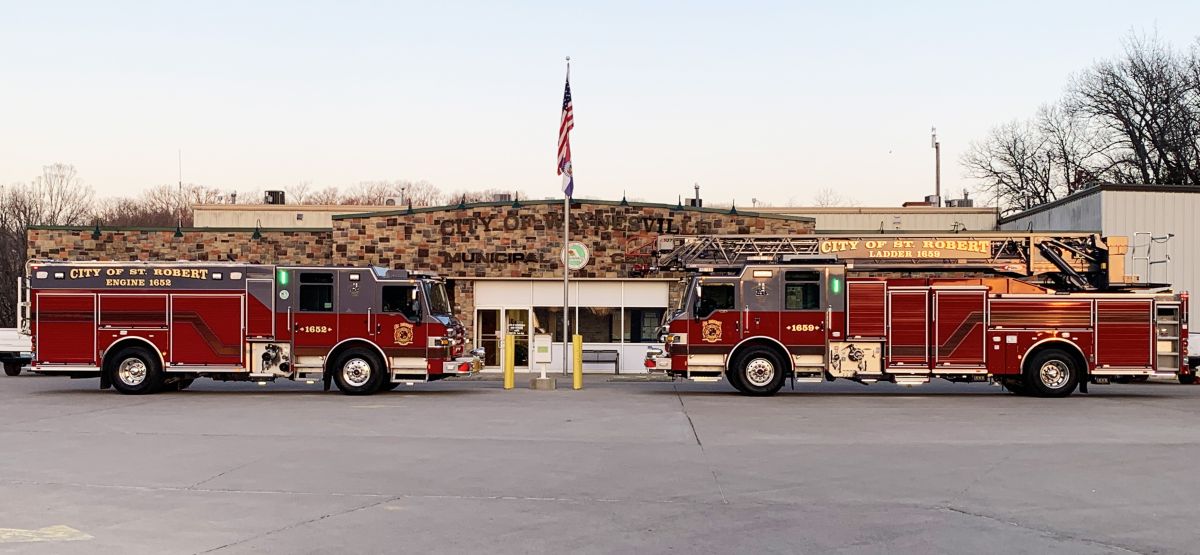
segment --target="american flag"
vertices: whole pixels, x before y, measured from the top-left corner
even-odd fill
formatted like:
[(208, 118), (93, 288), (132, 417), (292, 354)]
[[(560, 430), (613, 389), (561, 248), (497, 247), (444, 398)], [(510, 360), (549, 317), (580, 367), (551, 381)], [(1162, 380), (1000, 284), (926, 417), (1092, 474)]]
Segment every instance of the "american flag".
[(558, 150), (558, 164), (557, 168), (558, 174), (563, 176), (562, 190), (568, 198), (573, 196), (573, 181), (571, 161), (570, 132), (574, 128), (572, 99), (569, 82), (569, 72), (568, 74), (565, 87), (562, 108), (562, 114), (560, 126)]

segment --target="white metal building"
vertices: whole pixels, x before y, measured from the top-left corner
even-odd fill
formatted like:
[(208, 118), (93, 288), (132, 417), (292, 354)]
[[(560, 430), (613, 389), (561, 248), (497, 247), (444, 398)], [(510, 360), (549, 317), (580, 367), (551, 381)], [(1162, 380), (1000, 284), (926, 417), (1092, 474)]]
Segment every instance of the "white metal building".
[[(1138, 276), (1145, 281), (1171, 284), (1172, 288), (1179, 291), (1200, 292), (1200, 257), (1192, 255), (1200, 241), (1200, 187), (1123, 185), (1099, 185), (1075, 193), (1063, 199), (1000, 219), (1000, 228), (1006, 230), (1063, 231), (1083, 231), (1098, 232), (1106, 236), (1128, 236), (1130, 244), (1126, 262), (1127, 272)], [(1200, 317), (1200, 303), (1192, 301), (1189, 318), (1194, 328)], [(1194, 331), (1190, 340), (1194, 354), (1199, 346)]]

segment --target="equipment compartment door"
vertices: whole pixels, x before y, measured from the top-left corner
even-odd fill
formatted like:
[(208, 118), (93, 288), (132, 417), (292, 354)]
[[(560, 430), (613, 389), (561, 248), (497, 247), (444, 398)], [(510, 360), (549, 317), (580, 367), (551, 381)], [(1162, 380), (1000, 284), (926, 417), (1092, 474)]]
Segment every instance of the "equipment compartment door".
[(239, 295), (178, 295), (171, 295), (171, 345), (168, 362), (173, 365), (205, 365), (242, 366), (243, 326), (243, 297)]
[(987, 294), (986, 290), (934, 290), (934, 297), (934, 363), (935, 367), (949, 367), (981, 370), (985, 368), (985, 355), (986, 351), (985, 338), (984, 314)]
[(922, 288), (914, 289), (889, 289), (888, 294), (888, 322), (887, 367), (888, 371), (927, 371), (929, 366), (929, 327), (928, 316), (929, 290)]
[(93, 365), (97, 364), (96, 327), (95, 317), (96, 309), (96, 297), (91, 294), (74, 295), (38, 294), (36, 298), (35, 315), (36, 334), (35, 361), (57, 364), (82, 364)]
[(1149, 300), (1096, 300), (1096, 366), (1115, 368), (1152, 368), (1155, 355), (1155, 336), (1153, 303)]

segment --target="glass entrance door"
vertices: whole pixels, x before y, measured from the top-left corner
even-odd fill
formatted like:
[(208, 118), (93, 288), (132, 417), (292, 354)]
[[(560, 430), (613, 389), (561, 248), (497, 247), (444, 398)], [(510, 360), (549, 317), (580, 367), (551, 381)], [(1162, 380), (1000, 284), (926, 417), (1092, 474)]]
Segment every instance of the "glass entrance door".
[(529, 353), (530, 333), (529, 324), (530, 318), (529, 309), (505, 309), (505, 333), (509, 334), (514, 336), (514, 368), (529, 367)]
[(503, 337), (500, 323), (501, 309), (478, 309), (476, 313), (477, 332), (476, 344), (485, 349), (484, 366), (489, 367), (499, 367), (501, 363), (501, 348), (503, 344)]

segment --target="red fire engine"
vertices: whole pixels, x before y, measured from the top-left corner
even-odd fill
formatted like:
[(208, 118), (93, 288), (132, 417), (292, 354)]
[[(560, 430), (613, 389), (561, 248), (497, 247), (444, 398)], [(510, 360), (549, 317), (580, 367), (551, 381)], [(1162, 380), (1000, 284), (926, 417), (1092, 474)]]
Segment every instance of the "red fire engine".
[(100, 377), (101, 388), (113, 387), (122, 393), (137, 394), (188, 387), (196, 377), (266, 382), (281, 378), (336, 384), (343, 393), (357, 395), (392, 389), (402, 383), (428, 381), (475, 372), (480, 368), (480, 351), (465, 352), (465, 328), (453, 317), (444, 282), (434, 276), (381, 268), (307, 267), (193, 262), (155, 263), (53, 262), (31, 261), (20, 288), (22, 327), (32, 338), (32, 371), (80, 378)]
[(796, 382), (817, 382), (841, 378), (867, 383), (885, 381), (914, 386), (938, 378), (954, 381), (996, 381), (1012, 393), (1063, 397), (1090, 384), (1168, 376), (1189, 384), (1194, 378), (1186, 363), (1188, 296), (1123, 275), (1127, 239), (1091, 235), (1053, 236), (991, 232), (940, 237), (889, 234), (855, 237), (794, 236), (784, 237), (742, 236), (671, 237), (661, 239), (655, 261), (658, 270), (687, 270), (691, 275), (679, 306), (665, 321), (665, 348), (652, 348), (645, 359), (647, 368), (698, 381), (724, 378), (745, 395), (769, 395), (778, 391), (789, 376)]

